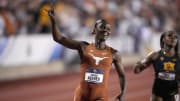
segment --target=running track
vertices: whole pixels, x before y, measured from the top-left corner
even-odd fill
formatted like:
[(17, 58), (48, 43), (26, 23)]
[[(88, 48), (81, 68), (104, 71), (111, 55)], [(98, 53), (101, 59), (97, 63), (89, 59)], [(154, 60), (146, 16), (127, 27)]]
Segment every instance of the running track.
[[(0, 101), (73, 101), (73, 93), (79, 81), (79, 73), (75, 72), (69, 72), (69, 73), (44, 77), (34, 78), (22, 80), (10, 81), (0, 81)], [(132, 69), (128, 68), (124, 71), (126, 72), (127, 84), (127, 88), (126, 92), (125, 101), (149, 101), (151, 90), (153, 75), (152, 69), (148, 69), (137, 75), (133, 74)], [(109, 80), (109, 90), (108, 88), (109, 97), (110, 101), (113, 101), (114, 97), (119, 92), (119, 84), (117, 76), (115, 71), (112, 70), (111, 73)]]

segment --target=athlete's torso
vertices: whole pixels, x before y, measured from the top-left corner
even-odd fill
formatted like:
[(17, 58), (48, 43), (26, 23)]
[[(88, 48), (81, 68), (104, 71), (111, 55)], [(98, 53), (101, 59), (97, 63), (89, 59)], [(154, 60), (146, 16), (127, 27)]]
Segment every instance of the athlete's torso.
[(178, 69), (179, 67), (180, 69), (180, 60), (178, 56), (176, 55), (175, 55), (171, 57), (164, 56), (166, 55), (161, 51), (160, 50), (158, 59), (153, 62), (154, 69), (155, 73), (155, 80), (153, 88), (153, 92), (155, 92), (162, 95), (167, 95), (172, 93), (173, 95), (173, 93), (177, 93), (178, 87), (176, 76)]
[(81, 65), (80, 69), (81, 73), (81, 82), (80, 84), (81, 90), (84, 89), (80, 92), (83, 94), (91, 96), (102, 96), (106, 95), (107, 88), (107, 84), (109, 75), (109, 73), (112, 63), (112, 55), (111, 48), (109, 47), (104, 48), (106, 49), (100, 50), (95, 48), (94, 45), (95, 44), (91, 44), (87, 46), (83, 51), (81, 59)]

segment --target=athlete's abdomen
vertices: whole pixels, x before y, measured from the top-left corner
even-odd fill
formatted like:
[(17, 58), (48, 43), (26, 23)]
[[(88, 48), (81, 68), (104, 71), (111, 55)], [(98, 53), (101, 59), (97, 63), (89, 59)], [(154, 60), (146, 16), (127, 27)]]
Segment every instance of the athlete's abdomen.
[(105, 85), (101, 84), (98, 84), (83, 82), (82, 81), (76, 92), (77, 96), (76, 94), (76, 98), (78, 95), (79, 99), (80, 100), (74, 100), (77, 101), (94, 101), (102, 99), (100, 100), (104, 101), (107, 101), (108, 98), (106, 94), (107, 94), (107, 87), (106, 89)]

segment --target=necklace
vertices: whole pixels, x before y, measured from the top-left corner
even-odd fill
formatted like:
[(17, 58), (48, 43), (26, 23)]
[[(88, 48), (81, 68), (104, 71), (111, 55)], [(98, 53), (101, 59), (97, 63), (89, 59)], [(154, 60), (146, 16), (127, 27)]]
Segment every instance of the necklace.
[(163, 54), (166, 55), (168, 53), (164, 51), (163, 50)]
[(169, 52), (169, 53), (164, 50), (163, 49), (163, 54), (167, 56), (171, 56), (169, 57), (174, 56), (174, 53)]

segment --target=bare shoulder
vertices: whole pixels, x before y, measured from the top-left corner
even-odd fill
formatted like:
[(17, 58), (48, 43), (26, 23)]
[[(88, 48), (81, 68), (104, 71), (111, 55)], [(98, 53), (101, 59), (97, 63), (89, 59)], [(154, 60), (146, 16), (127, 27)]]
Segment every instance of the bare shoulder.
[(85, 41), (81, 41), (80, 44), (81, 49), (85, 50), (84, 49), (89, 45), (89, 43)]
[(113, 60), (117, 60), (121, 61), (122, 60), (121, 57), (122, 59), (120, 52), (117, 50), (111, 47), (112, 57), (113, 55)]
[(89, 43), (85, 41), (81, 41), (81, 46), (85, 46), (89, 45)]
[(118, 53), (118, 50), (114, 49), (115, 48), (110, 47), (110, 49), (112, 53), (113, 54), (114, 54)]
[(148, 59), (152, 60), (156, 60), (159, 56), (159, 51), (153, 51), (149, 53), (146, 57)]

